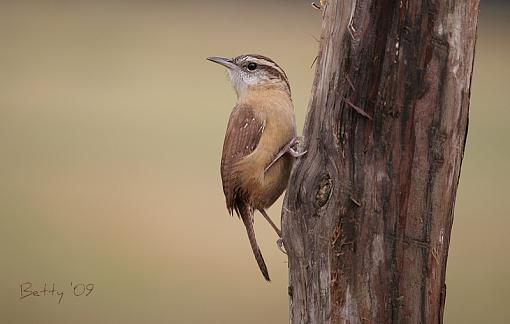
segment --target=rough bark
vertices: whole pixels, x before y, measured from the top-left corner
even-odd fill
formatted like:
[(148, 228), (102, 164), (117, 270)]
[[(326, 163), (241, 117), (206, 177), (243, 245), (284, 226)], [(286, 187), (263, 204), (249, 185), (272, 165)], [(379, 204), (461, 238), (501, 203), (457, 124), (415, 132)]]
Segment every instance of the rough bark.
[(455, 199), (467, 131), (471, 78), (473, 67), (479, 0), (329, 0), (324, 9), (320, 48), (311, 100), (303, 134), (308, 152), (294, 167), (282, 212), (283, 237), (289, 260), (290, 322), (296, 323), (441, 323), (446, 295), (445, 275)]

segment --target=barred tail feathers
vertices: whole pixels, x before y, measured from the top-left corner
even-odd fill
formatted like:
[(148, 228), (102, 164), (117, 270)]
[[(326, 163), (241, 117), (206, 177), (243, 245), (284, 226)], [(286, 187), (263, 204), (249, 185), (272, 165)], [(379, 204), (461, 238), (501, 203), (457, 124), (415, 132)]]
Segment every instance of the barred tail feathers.
[(267, 281), (270, 281), (270, 277), (263, 257), (259, 247), (257, 243), (254, 229), (253, 224), (253, 213), (249, 207), (243, 204), (239, 210), (247, 232), (248, 238), (256, 260), (262, 274)]

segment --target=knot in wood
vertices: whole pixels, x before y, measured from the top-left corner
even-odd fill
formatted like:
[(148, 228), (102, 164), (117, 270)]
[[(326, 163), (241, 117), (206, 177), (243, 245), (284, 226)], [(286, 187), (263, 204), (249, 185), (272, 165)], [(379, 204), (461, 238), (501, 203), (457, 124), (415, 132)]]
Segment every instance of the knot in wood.
[(332, 186), (332, 181), (330, 176), (327, 172), (326, 174), (324, 174), (319, 183), (317, 192), (315, 196), (315, 201), (316, 207), (320, 208), (324, 206), (330, 198)]

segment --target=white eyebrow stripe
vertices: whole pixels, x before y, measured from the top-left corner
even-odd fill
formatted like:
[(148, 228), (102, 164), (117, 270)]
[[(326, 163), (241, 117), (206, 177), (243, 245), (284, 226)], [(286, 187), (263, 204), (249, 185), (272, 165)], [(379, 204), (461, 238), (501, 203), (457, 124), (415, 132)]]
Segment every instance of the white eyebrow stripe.
[(261, 59), (257, 58), (249, 56), (244, 59), (259, 64), (257, 65), (262, 65), (267, 66), (276, 70), (277, 70), (282, 77), (286, 82), (288, 85), (288, 80), (286, 75), (284, 71), (276, 64), (270, 61), (263, 59)]
[(285, 74), (283, 70), (277, 65), (274, 63), (270, 61), (253, 57), (249, 57), (251, 61), (260, 65), (265, 65), (275, 69), (276, 70), (283, 76), (285, 76)]
[(241, 60), (241, 62), (245, 62), (248, 61), (253, 62), (260, 65), (263, 65), (271, 67), (275, 69), (283, 75), (285, 75), (284, 71), (275, 63), (271, 61), (264, 59), (251, 56), (247, 55), (248, 56), (244, 56)]
[(281, 67), (276, 64), (276, 63), (269, 59), (266, 59), (262, 57), (258, 57), (250, 55), (245, 55), (237, 57), (238, 62), (236, 63), (239, 64), (239, 65), (248, 61), (253, 62), (257, 64), (262, 66), (266, 66), (275, 70), (279, 72), (280, 75), (283, 80), (287, 84), (287, 88), (288, 88), (290, 92), (290, 85), (286, 74)]

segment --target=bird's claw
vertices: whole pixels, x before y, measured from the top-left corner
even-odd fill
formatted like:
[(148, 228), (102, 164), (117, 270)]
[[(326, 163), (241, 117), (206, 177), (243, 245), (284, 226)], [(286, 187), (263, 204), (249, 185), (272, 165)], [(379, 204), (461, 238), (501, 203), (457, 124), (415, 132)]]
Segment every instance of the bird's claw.
[(303, 138), (301, 137), (294, 137), (291, 141), (284, 146), (278, 153), (265, 169), (264, 172), (267, 172), (272, 165), (282, 156), (286, 153), (289, 153), (292, 157), (296, 158), (304, 155), (308, 152), (307, 151), (299, 152), (299, 145), (300, 145)]
[(307, 152), (306, 150), (302, 152), (300, 152), (294, 148), (292, 146), (289, 150), (289, 153), (295, 158), (305, 155)]
[(303, 140), (303, 138), (302, 136), (299, 136), (295, 137), (289, 142), (288, 147), (288, 151), (290, 155), (296, 158), (305, 155), (307, 152), (307, 150), (301, 152), (299, 151), (299, 147)]
[(287, 254), (287, 252), (285, 250), (283, 240), (284, 239), (280, 238), (276, 241), (278, 248), (282, 253)]

